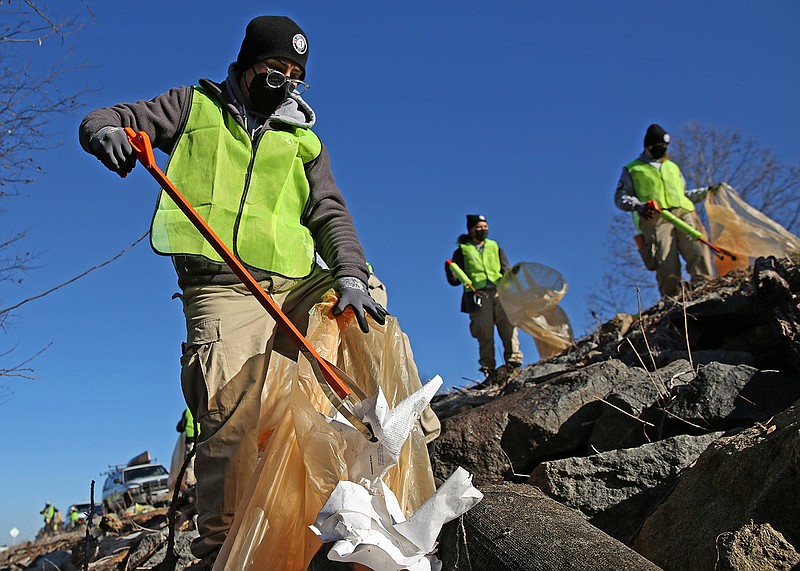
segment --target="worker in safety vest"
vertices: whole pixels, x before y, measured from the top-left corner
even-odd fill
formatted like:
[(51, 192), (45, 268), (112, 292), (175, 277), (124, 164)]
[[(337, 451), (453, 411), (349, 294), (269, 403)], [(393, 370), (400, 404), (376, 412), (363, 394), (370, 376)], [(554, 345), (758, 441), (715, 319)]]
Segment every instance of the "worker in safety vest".
[[(79, 131), (81, 146), (122, 177), (133, 168), (137, 159), (122, 127), (147, 132), (155, 148), (170, 154), (166, 174), (244, 264), (299, 330), (305, 333), (311, 308), (331, 286), (340, 294), (333, 314), (351, 308), (361, 329), (368, 332), (367, 314), (378, 323), (385, 323), (385, 310), (367, 294), (367, 263), (350, 214), (333, 177), (327, 149), (311, 129), (317, 117), (299, 93), (304, 90), (309, 46), (305, 32), (292, 20), (283, 16), (258, 16), (248, 23), (238, 56), (221, 83), (201, 78), (198, 85), (174, 88), (149, 101), (121, 104), (93, 111), (83, 119)], [(151, 244), (158, 253), (171, 256), (178, 275), (187, 327), (182, 364), (183, 396), (200, 425), (195, 463), (199, 537), (193, 543), (192, 552), (207, 566), (213, 562), (232, 524), (236, 508), (257, 463), (260, 396), (272, 351), (296, 360), (299, 351), (235, 275), (163, 192), (151, 225)], [(315, 249), (329, 263), (329, 271), (315, 266)]]
[[(195, 421), (190, 409), (186, 407), (176, 427), (176, 431), (184, 433), (184, 458), (190, 454), (196, 442), (196, 436), (200, 431), (200, 427)], [(184, 476), (184, 483), (186, 487), (193, 487), (196, 483), (196, 478), (194, 468), (194, 457), (193, 455), (186, 468)]]
[[(521, 366), (523, 357), (520, 348), (517, 329), (511, 324), (500, 302), (496, 287), (505, 272), (509, 270), (510, 266), (505, 253), (494, 240), (488, 239), (489, 226), (484, 215), (467, 215), (467, 234), (463, 234), (457, 239), (458, 247), (453, 254), (452, 259), (466, 274), (472, 282), (475, 293), (465, 285), (461, 305), (461, 311), (470, 315), (470, 332), (479, 342), (479, 363), (481, 372), (485, 375), (482, 388), (503, 380), (515, 370)], [(503, 343), (505, 365), (496, 370), (494, 343), (495, 327)], [(445, 272), (449, 283), (454, 286), (463, 285), (446, 263)]]
[(68, 514), (69, 519), (71, 528), (73, 529), (77, 528), (80, 523), (81, 515), (76, 506), (72, 505), (70, 508)]
[(706, 246), (682, 232), (647, 206), (647, 202), (651, 200), (700, 231), (704, 229), (693, 204), (703, 200), (714, 187), (703, 187), (687, 190), (685, 180), (677, 164), (669, 160), (668, 149), (670, 135), (659, 125), (653, 124), (648, 127), (644, 139), (644, 150), (638, 158), (623, 167), (615, 195), (615, 203), (618, 208), (633, 213), (635, 223), (642, 236), (640, 252), (647, 268), (655, 271), (659, 290), (662, 296), (672, 296), (680, 291), (681, 273), (680, 254), (686, 262), (686, 269), (694, 283), (713, 277), (709, 254)]
[(47, 533), (51, 533), (55, 532), (57, 528), (57, 524), (56, 515), (57, 509), (50, 503), (46, 501), (44, 508), (40, 512), (43, 516), (44, 524), (44, 528)]

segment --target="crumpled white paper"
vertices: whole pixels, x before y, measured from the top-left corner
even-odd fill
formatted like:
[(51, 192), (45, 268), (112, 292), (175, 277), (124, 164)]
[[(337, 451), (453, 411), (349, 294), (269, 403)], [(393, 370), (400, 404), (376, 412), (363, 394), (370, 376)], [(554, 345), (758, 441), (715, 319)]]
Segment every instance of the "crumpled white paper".
[(380, 477), (395, 464), (403, 446), (418, 418), (443, 383), (442, 379), (437, 375), (417, 391), (407, 397), (394, 408), (390, 408), (384, 394), (380, 388), (370, 397), (359, 403), (355, 412), (364, 422), (369, 423), (376, 437), (375, 441), (369, 441), (340, 414), (329, 422), (341, 434), (347, 443), (344, 455), (351, 481), (358, 482), (364, 479), (371, 481)]
[(370, 399), (361, 402), (358, 413), (373, 429), (378, 442), (369, 442), (340, 416), (330, 421), (347, 440), (348, 446), (345, 456), (352, 481), (340, 481), (310, 528), (323, 542), (335, 542), (328, 555), (330, 560), (360, 563), (376, 571), (439, 571), (442, 563), (432, 554), (441, 526), (468, 511), (484, 497), (471, 483), (471, 475), (461, 467), (407, 520), (393, 492), (380, 478), (395, 462), (418, 417), (441, 385), (442, 379), (437, 376), (391, 410), (380, 388)]
[(471, 483), (471, 475), (460, 466), (422, 507), (406, 520), (393, 492), (379, 479), (371, 485), (364, 481), (360, 484), (348, 481), (339, 482), (319, 514), (311, 530), (324, 542), (336, 541), (328, 554), (329, 560), (360, 563), (376, 571), (439, 571), (442, 563), (432, 554), (441, 526), (471, 509), (484, 497)]

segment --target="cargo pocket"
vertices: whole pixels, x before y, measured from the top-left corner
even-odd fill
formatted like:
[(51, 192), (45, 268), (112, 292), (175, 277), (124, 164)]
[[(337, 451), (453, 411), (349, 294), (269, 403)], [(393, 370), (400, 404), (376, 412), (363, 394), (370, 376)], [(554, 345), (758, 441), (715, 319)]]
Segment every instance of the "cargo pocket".
[(193, 323), (187, 331), (187, 341), (183, 346), (183, 351), (181, 359), (181, 379), (183, 391), (188, 405), (193, 411), (198, 419), (204, 418), (214, 408), (211, 404), (215, 396), (229, 379), (227, 361), (224, 345), (221, 336), (221, 318), (210, 318)]
[(638, 251), (647, 270), (653, 271), (657, 269), (655, 247), (655, 243), (647, 244), (643, 234), (636, 234), (634, 238)]

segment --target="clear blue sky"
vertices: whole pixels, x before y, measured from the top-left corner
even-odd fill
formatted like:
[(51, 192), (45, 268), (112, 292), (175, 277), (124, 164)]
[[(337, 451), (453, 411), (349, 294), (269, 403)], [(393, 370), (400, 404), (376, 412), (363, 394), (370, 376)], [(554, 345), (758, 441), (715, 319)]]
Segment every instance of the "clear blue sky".
[[(317, 132), (330, 150), (335, 176), (352, 212), (369, 260), (389, 289), (389, 308), (410, 338), (422, 375), (440, 374), (451, 387), (477, 376), (477, 344), (468, 334), (468, 316), (459, 313), (460, 292), (445, 282), (442, 266), (464, 229), (466, 213), (483, 213), (512, 262), (540, 262), (561, 271), (571, 286), (562, 304), (579, 335), (592, 326), (586, 301), (607, 265), (604, 242), (614, 209), (612, 197), (621, 166), (638, 155), (646, 125), (656, 121), (673, 132), (688, 121), (738, 129), (792, 164), (800, 157), (800, 120), (795, 105), (800, 86), (800, 4), (796, 2), (682, 1), (657, 5), (638, 2), (350, 2), (152, 2), (89, 2), (94, 20), (77, 0), (61, 1), (56, 10), (79, 12), (87, 26), (61, 45), (57, 40), (26, 48), (36, 65), (64, 57), (78, 69), (63, 78), (64, 91), (91, 88), (77, 113), (56, 118), (49, 127), (58, 147), (34, 157), (45, 170), (37, 183), (21, 188), (24, 196), (3, 202), (3, 237), (17, 228), (30, 231), (24, 247), (38, 254), (37, 267), (21, 284), (0, 283), (0, 308), (30, 297), (112, 257), (147, 230), (156, 194), (154, 184), (140, 167), (124, 182), (79, 148), (75, 131), (89, 109), (153, 96), (204, 77), (220, 80), (237, 53), (247, 21), (263, 13), (291, 15), (305, 30), (310, 40), (307, 100), (318, 114)], [(89, 481), (96, 478), (98, 499), (105, 469), (146, 449), (168, 466), (177, 434), (174, 429), (183, 406), (178, 377), (183, 320), (172, 266), (142, 243), (117, 262), (64, 289), (22, 308), (0, 339), (3, 366), (48, 347), (33, 363), (38, 380), (2, 380), (13, 393), (0, 407), (0, 545), (11, 541), (7, 531), (16, 525), (27, 539), (38, 529), (45, 499), (65, 511), (70, 503), (88, 501)], [(522, 335), (526, 364), (538, 359), (532, 339)]]

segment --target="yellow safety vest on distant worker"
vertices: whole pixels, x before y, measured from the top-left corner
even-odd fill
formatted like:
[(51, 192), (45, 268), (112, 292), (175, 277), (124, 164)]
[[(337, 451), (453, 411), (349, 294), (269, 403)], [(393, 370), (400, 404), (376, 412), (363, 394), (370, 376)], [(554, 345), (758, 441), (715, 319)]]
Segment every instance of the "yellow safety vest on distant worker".
[(637, 198), (643, 202), (654, 200), (664, 209), (679, 207), (689, 211), (695, 211), (694, 204), (685, 196), (685, 183), (677, 164), (668, 160), (663, 161), (660, 170), (645, 162), (637, 159), (625, 166), (626, 170), (630, 173)]
[[(464, 258), (464, 270), (471, 280), (474, 288), (479, 289), (486, 287), (487, 283), (495, 284), (499, 282), (502, 277), (502, 273), (499, 255), (499, 247), (496, 241), (485, 239), (482, 251), (479, 251), (475, 245), (471, 243), (463, 243), (459, 245)], [(464, 290), (468, 289), (466, 285)]]
[[(311, 190), (303, 166), (319, 156), (322, 144), (312, 130), (285, 125), (279, 130), (263, 129), (254, 142), (240, 124), (200, 87), (194, 87), (187, 124), (170, 156), (166, 174), (214, 231), (245, 265), (290, 278), (303, 278), (311, 273), (314, 263), (314, 243), (309, 230), (300, 223)], [(172, 200), (162, 190), (151, 228), (151, 245), (156, 252), (167, 255), (184, 254), (201, 255), (215, 261), (223, 261)]]

